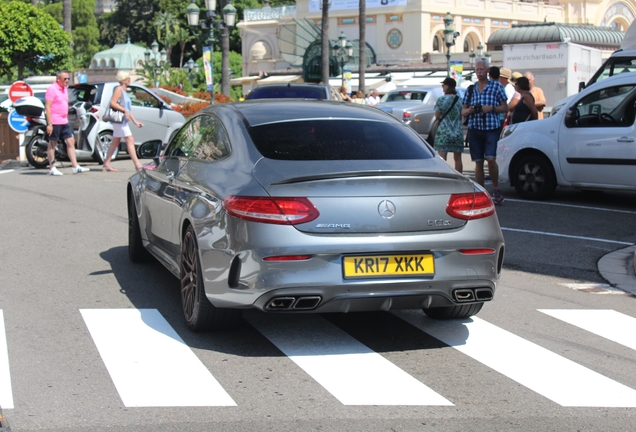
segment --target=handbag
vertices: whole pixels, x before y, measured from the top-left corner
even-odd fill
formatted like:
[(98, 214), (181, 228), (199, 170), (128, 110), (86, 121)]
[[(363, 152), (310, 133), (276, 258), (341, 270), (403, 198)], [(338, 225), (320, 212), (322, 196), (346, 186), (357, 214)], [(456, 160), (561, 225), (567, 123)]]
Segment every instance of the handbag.
[(434, 145), (435, 140), (435, 136), (439, 125), (452, 109), (456, 103), (459, 99), (459, 96), (456, 95), (450, 107), (444, 112), (440, 118), (435, 120), (432, 126), (426, 141), (431, 145)]
[[(109, 107), (106, 111), (103, 117), (103, 120), (113, 123), (123, 123), (125, 119), (125, 112), (120, 111), (116, 110), (111, 107)], [(121, 96), (118, 101), (118, 105), (122, 106), (123, 102)]]

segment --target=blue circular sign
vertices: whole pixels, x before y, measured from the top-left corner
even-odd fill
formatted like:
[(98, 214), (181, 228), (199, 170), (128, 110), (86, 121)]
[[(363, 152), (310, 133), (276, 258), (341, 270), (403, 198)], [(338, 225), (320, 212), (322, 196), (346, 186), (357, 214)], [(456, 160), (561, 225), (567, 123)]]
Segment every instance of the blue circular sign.
[(29, 123), (25, 116), (19, 114), (14, 110), (9, 113), (8, 120), (9, 125), (15, 132), (20, 133), (24, 133), (28, 131)]

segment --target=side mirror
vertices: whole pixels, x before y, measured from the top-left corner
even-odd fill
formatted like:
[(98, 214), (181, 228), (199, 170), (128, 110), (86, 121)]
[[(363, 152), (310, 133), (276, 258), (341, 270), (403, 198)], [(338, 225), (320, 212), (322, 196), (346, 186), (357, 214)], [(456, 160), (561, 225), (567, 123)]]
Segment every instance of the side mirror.
[(585, 89), (586, 85), (586, 83), (584, 82), (579, 82), (579, 84), (578, 91), (580, 92)]
[(161, 153), (163, 144), (162, 140), (151, 140), (143, 143), (137, 148), (137, 154), (138, 158), (143, 159), (158, 159)]
[(568, 109), (565, 115), (565, 126), (568, 127), (575, 127), (577, 126), (577, 122), (580, 116), (579, 109), (574, 106), (569, 108)]

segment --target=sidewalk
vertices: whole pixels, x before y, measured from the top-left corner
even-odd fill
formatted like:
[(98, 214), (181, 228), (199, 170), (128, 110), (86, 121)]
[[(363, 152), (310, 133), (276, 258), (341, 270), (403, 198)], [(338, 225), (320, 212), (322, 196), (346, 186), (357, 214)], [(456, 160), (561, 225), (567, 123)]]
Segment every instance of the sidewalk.
[[(636, 245), (612, 252), (602, 257), (597, 264), (598, 270), (602, 277), (607, 280), (611, 286), (632, 294), (636, 296)], [(468, 148), (465, 148), (462, 158), (464, 173), (467, 177), (474, 179), (474, 168), (475, 164), (471, 161)], [(452, 154), (447, 155), (447, 163), (453, 167)]]

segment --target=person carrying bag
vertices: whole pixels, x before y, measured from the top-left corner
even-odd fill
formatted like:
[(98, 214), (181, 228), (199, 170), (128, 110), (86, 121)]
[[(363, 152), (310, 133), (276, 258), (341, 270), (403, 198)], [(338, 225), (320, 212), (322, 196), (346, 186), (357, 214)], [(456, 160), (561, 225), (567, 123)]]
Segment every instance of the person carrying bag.
[(433, 134), (434, 147), (442, 158), (446, 160), (448, 151), (453, 153), (455, 171), (462, 173), (463, 169), (462, 156), (464, 145), (464, 141), (461, 112), (462, 106), (458, 103), (459, 99), (456, 89), (456, 81), (452, 78), (448, 77), (442, 83), (442, 87), (444, 92), (444, 96), (439, 97), (435, 105), (435, 114), (438, 125)]

